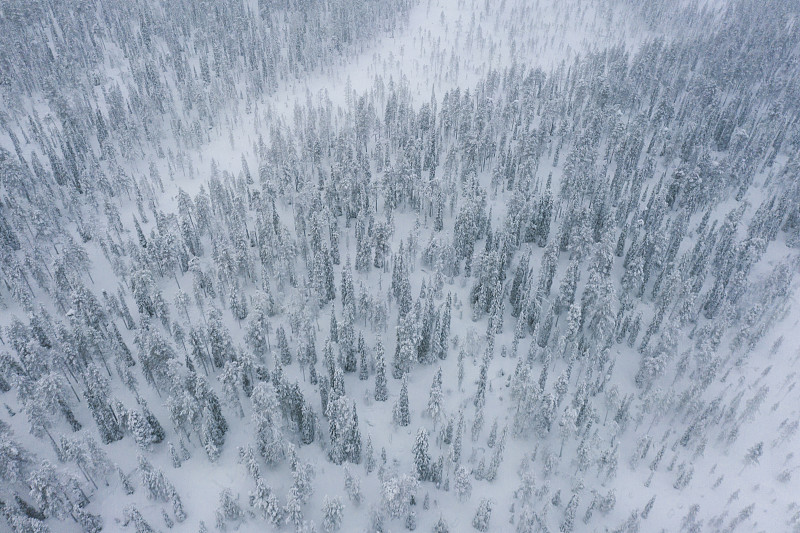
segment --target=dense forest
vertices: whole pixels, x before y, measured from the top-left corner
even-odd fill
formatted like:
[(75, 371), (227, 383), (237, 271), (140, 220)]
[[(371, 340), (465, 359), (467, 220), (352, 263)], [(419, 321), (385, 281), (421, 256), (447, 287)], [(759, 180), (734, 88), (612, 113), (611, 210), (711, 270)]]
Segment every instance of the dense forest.
[(132, 0), (7, 0), (0, 5), (0, 450), (0, 529), (21, 533), (60, 531), (463, 531), (569, 532), (578, 531), (800, 531), (797, 376), (800, 306), (794, 278), (800, 265), (800, 9), (796, 2), (560, 1), (396, 0)]

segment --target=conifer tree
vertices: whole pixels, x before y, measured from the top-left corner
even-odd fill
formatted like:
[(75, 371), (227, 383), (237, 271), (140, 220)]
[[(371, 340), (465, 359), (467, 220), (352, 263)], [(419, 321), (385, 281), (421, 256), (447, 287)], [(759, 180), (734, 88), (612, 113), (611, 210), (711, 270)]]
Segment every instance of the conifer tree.
[(302, 408), (302, 416), (300, 429), (301, 435), (301, 442), (306, 445), (311, 444), (314, 440), (316, 432), (316, 415), (310, 403), (304, 401)]
[(330, 498), (326, 495), (323, 501), (323, 529), (328, 533), (332, 533), (337, 531), (341, 528), (341, 524), (343, 516), (344, 505), (339, 497)]
[(402, 381), (400, 394), (398, 400), (393, 409), (393, 419), (396, 424), (404, 427), (409, 425), (410, 421), (409, 402), (408, 395), (407, 376), (404, 374)]
[(361, 436), (358, 425), (358, 418), (355, 401), (352, 405), (352, 413), (347, 430), (347, 440), (345, 444), (345, 452), (348, 461), (355, 464), (359, 464), (361, 462), (362, 454), (362, 447)]
[(346, 396), (341, 395), (331, 398), (328, 403), (326, 415), (329, 423), (330, 445), (328, 454), (332, 462), (339, 465), (348, 459), (348, 448), (350, 436), (351, 414), (349, 406), (349, 402)]
[(296, 487), (292, 486), (289, 491), (285, 508), (284, 513), (289, 521), (298, 529), (303, 524), (303, 517), (302, 504)]
[(127, 526), (132, 522), (134, 525), (136, 533), (155, 533), (155, 531), (144, 518), (135, 506), (129, 505), (123, 511), (123, 526)]
[(172, 503), (173, 509), (173, 513), (177, 522), (181, 523), (184, 522), (187, 517), (187, 515), (183, 507), (182, 502), (174, 487), (175, 486), (170, 486), (170, 493), (169, 498)]
[(358, 506), (362, 502), (363, 496), (361, 492), (359, 477), (352, 472), (349, 467), (345, 466), (345, 489), (348, 495), (349, 500), (355, 505)]
[(376, 463), (372, 441), (370, 435), (368, 435), (364, 453), (365, 457), (364, 465), (367, 474), (369, 474), (375, 469)]
[(282, 365), (287, 365), (291, 364), (292, 360), (292, 356), (289, 347), (284, 328), (281, 326), (279, 326), (276, 332), (277, 338), (278, 348)]
[(85, 372), (85, 378), (89, 385), (83, 393), (92, 412), (93, 417), (100, 433), (101, 441), (106, 445), (121, 439), (124, 435), (116, 417), (107, 399), (109, 392), (109, 384), (107, 379), (101, 375), (100, 370), (93, 364), (89, 364)]
[(423, 481), (427, 481), (431, 479), (431, 460), (428, 449), (429, 448), (428, 435), (427, 431), (422, 427), (418, 430), (412, 450), (418, 480)]
[(376, 347), (376, 367), (375, 386), (374, 397), (376, 401), (383, 402), (388, 399), (386, 372), (386, 367), (382, 343), (379, 340)]
[(368, 365), (366, 351), (360, 347), (359, 352), (360, 357), (359, 368), (359, 380), (364, 381), (368, 380), (369, 376), (369, 367)]
[(451, 446), (450, 455), (452, 462), (456, 464), (460, 463), (462, 450), (462, 446), (464, 427), (464, 415), (462, 410), (459, 414), (459, 418), (454, 438)]
[(454, 475), (454, 489), (460, 501), (464, 502), (470, 497), (472, 490), (472, 485), (466, 468), (462, 465), (458, 465), (455, 470)]
[(487, 499), (482, 499), (477, 509), (472, 521), (472, 524), (475, 529), (481, 532), (485, 532), (489, 530), (489, 524), (492, 511), (492, 507), (490, 501)]
[(256, 446), (260, 455), (264, 458), (268, 465), (275, 465), (281, 462), (285, 456), (285, 450), (284, 439), (280, 431), (277, 418), (279, 411), (278, 401), (273, 388), (271, 384), (261, 382), (254, 388), (251, 399), (253, 403), (253, 419), (256, 435)]
[(266, 519), (270, 525), (277, 528), (281, 526), (283, 522), (283, 510), (280, 506), (277, 498), (272, 490), (260, 476), (256, 481), (256, 490), (250, 493), (249, 502), (252, 507), (261, 513), (262, 517)]
[(173, 467), (174, 468), (179, 468), (183, 465), (180, 457), (174, 445), (170, 442), (168, 446)]
[(442, 370), (440, 366), (435, 375), (431, 386), (427, 408), (427, 412), (436, 423), (442, 415), (442, 404), (443, 400), (442, 391)]
[(575, 516), (579, 502), (577, 494), (574, 494), (571, 498), (564, 512), (564, 518), (560, 526), (559, 531), (562, 533), (571, 533), (574, 529)]

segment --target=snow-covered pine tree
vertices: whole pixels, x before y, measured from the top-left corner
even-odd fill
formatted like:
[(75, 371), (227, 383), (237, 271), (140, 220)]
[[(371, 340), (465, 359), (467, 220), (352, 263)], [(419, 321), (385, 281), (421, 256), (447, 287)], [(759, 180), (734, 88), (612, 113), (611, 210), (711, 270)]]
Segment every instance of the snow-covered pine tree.
[(489, 531), (489, 524), (492, 512), (492, 505), (490, 501), (484, 498), (480, 502), (472, 521), (472, 525), (477, 531), (484, 532)]
[(323, 501), (323, 529), (328, 533), (333, 533), (340, 530), (343, 517), (344, 505), (339, 497), (330, 498), (326, 495)]
[(425, 428), (420, 427), (416, 435), (415, 442), (412, 448), (412, 453), (414, 458), (414, 462), (418, 480), (423, 481), (427, 481), (431, 480), (431, 472), (432, 468), (429, 450), (428, 434)]
[(442, 415), (443, 415), (442, 410), (443, 397), (442, 390), (442, 370), (440, 366), (435, 375), (430, 390), (426, 413), (434, 420), (434, 428)]
[(468, 471), (463, 465), (459, 465), (455, 468), (454, 477), (454, 489), (460, 501), (465, 501), (469, 499), (472, 491), (472, 485)]
[(388, 399), (386, 371), (386, 366), (382, 344), (379, 340), (376, 346), (376, 367), (375, 386), (374, 397), (376, 401), (383, 402)]
[(407, 375), (403, 375), (400, 393), (398, 399), (393, 408), (393, 421), (398, 425), (404, 427), (410, 425), (410, 416), (408, 392), (408, 384)]

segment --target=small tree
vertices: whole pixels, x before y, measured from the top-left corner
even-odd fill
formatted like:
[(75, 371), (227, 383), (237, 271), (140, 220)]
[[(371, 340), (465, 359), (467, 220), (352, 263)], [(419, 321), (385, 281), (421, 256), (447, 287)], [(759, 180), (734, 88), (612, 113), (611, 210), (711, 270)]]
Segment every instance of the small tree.
[(405, 517), (410, 509), (411, 501), (415, 494), (418, 487), (418, 481), (413, 477), (404, 473), (401, 477), (394, 476), (388, 477), (383, 481), (383, 506), (391, 518), (396, 518)]
[(443, 518), (444, 517), (440, 517), (436, 524), (435, 524), (433, 529), (433, 533), (449, 533), (449, 528), (446, 522)]
[(301, 526), (303, 522), (302, 504), (296, 487), (293, 486), (289, 491), (287, 502), (285, 509), (285, 514), (290, 522), (297, 528)]
[(154, 533), (155, 531), (145, 520), (141, 514), (135, 506), (132, 505), (127, 507), (123, 510), (123, 515), (124, 519), (122, 525), (127, 527), (132, 521), (134, 525), (136, 533)]
[(173, 512), (177, 521), (180, 523), (186, 519), (187, 515), (183, 507), (182, 502), (174, 487), (171, 486), (170, 489), (170, 496), (169, 496), (173, 506)]
[(475, 529), (481, 532), (485, 532), (489, 530), (489, 526), (492, 510), (491, 504), (488, 499), (482, 499), (478, 507), (475, 515), (472, 521), (472, 524)]
[(405, 427), (410, 424), (410, 418), (407, 379), (407, 375), (403, 375), (400, 395), (397, 402), (394, 407), (393, 414), (393, 419), (396, 424)]
[(174, 445), (170, 442), (168, 445), (170, 455), (173, 467), (175, 468), (179, 468), (182, 466), (182, 462)]
[(431, 459), (428, 450), (429, 449), (428, 434), (424, 428), (419, 428), (412, 450), (414, 457), (415, 466), (418, 480), (423, 481), (428, 481), (431, 477)]
[(460, 501), (464, 502), (470, 497), (472, 489), (471, 482), (467, 470), (462, 464), (456, 467), (454, 475), (455, 479), (454, 486), (455, 491)]
[(338, 531), (341, 527), (344, 505), (339, 497), (330, 498), (326, 495), (323, 501), (323, 528), (326, 532), (330, 533)]
[(217, 516), (222, 516), (225, 521), (231, 521), (235, 522), (244, 519), (244, 513), (236, 498), (234, 498), (232, 493), (229, 489), (225, 489), (220, 493), (219, 502), (219, 507), (217, 511)]
[(345, 465), (345, 489), (351, 502), (357, 506), (362, 502), (362, 495), (360, 485), (360, 480), (358, 476), (352, 473), (349, 467)]
[(579, 500), (577, 495), (573, 495), (570, 500), (565, 510), (564, 515), (564, 519), (560, 526), (560, 533), (571, 533), (574, 529), (574, 524), (576, 512), (578, 505)]
[(745, 461), (746, 465), (758, 464), (761, 456), (763, 455), (763, 441), (759, 442), (748, 450), (748, 452), (745, 457)]
[(434, 421), (434, 428), (442, 413), (442, 404), (443, 400), (442, 391), (442, 370), (440, 367), (435, 374), (433, 382), (431, 386), (427, 408), (427, 412)]
[(386, 401), (388, 397), (386, 373), (386, 367), (383, 348), (381, 343), (379, 340), (376, 347), (376, 354), (377, 364), (375, 380), (375, 391), (374, 396), (375, 400), (381, 402)]

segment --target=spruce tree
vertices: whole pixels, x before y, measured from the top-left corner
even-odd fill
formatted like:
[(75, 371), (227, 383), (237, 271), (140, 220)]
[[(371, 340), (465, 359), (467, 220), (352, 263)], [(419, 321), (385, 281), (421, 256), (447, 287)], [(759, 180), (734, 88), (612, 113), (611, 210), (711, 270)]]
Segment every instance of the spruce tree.
[(310, 444), (314, 441), (316, 430), (316, 416), (310, 403), (304, 401), (302, 405), (302, 411), (300, 428), (301, 438), (301, 442), (306, 445)]
[(359, 361), (359, 380), (364, 381), (368, 380), (369, 374), (369, 370), (367, 364), (366, 348), (364, 338), (362, 334), (359, 334), (358, 343), (357, 353)]
[(386, 371), (386, 366), (382, 344), (379, 340), (376, 347), (376, 368), (375, 385), (374, 398), (376, 401), (383, 402), (388, 399)]
[(489, 524), (492, 511), (492, 507), (490, 501), (487, 499), (482, 499), (477, 509), (472, 521), (472, 524), (475, 529), (481, 532), (485, 532), (489, 530)]
[(370, 435), (368, 435), (364, 453), (365, 457), (364, 464), (366, 472), (368, 475), (375, 469), (376, 463), (373, 444)]
[(442, 405), (443, 401), (442, 388), (442, 370), (440, 366), (435, 375), (430, 390), (427, 408), (427, 412), (436, 423), (442, 415)]
[(576, 493), (571, 498), (564, 512), (564, 518), (561, 523), (559, 530), (562, 533), (571, 533), (574, 529), (574, 525), (575, 517), (579, 501)]
[(345, 445), (345, 452), (348, 461), (355, 464), (359, 464), (361, 462), (362, 454), (362, 447), (361, 436), (358, 425), (358, 418), (355, 401), (352, 405), (352, 413), (347, 430), (347, 441)]
[(395, 423), (403, 427), (408, 426), (410, 422), (409, 401), (408, 396), (407, 375), (404, 375), (402, 381), (400, 395), (393, 409), (393, 419)]
[(330, 498), (326, 495), (323, 501), (323, 529), (328, 533), (333, 533), (340, 530), (343, 516), (344, 505), (339, 497)]
[(100, 374), (100, 370), (92, 364), (86, 368), (86, 378), (89, 385), (84, 392), (84, 395), (90, 408), (101, 438), (102, 444), (109, 444), (123, 438), (123, 432), (119, 425), (117, 418), (108, 402), (109, 387), (107, 379)]
[(174, 445), (170, 442), (168, 443), (168, 447), (173, 467), (174, 468), (179, 468), (182, 466), (182, 462)]
[(458, 465), (455, 470), (454, 475), (454, 489), (459, 500), (463, 502), (469, 499), (472, 491), (472, 486), (467, 469), (462, 465)]
[(422, 427), (418, 430), (412, 450), (418, 480), (423, 481), (428, 481), (431, 477), (431, 459), (428, 451), (429, 445), (427, 431)]
[(279, 352), (282, 365), (290, 365), (292, 361), (292, 356), (289, 347), (284, 328), (281, 326), (279, 326), (276, 332)]

